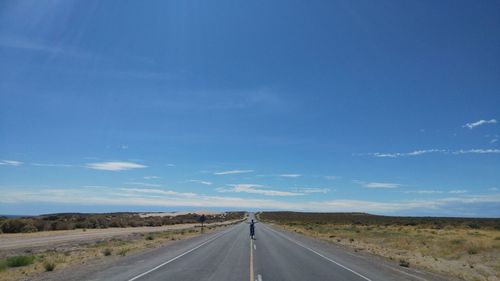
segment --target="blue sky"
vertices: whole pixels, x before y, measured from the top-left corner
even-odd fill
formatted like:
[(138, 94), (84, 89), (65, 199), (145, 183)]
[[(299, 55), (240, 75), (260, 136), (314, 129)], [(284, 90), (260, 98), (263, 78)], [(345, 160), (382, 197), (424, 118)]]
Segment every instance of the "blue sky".
[(68, 211), (93, 212), (117, 211), (218, 210), (243, 210), (357, 211), (391, 215), (500, 216), (500, 3), (495, 1), (325, 1), (60, 1), (3, 1), (0, 5), (0, 214), (33, 214)]

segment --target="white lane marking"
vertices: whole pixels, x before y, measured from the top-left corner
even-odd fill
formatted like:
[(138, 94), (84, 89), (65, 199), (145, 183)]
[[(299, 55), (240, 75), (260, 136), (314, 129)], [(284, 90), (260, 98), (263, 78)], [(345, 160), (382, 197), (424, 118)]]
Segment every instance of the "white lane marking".
[(249, 267), (250, 273), (249, 280), (252, 281), (254, 281), (254, 275), (253, 258), (253, 250), (252, 252), (253, 239), (251, 239), (250, 242), (250, 269)]
[(254, 246), (254, 250), (256, 250), (256, 244), (252, 245)]
[(266, 226), (267, 229), (277, 234), (294, 243), (310, 251), (327, 260), (343, 268), (368, 281), (372, 281), (372, 280), (357, 272), (335, 261), (316, 251), (306, 246), (301, 243), (296, 241), (293, 239), (289, 238), (282, 234)]
[(162, 267), (167, 264), (172, 262), (189, 253), (197, 249), (210, 242), (215, 240), (223, 235), (227, 233), (233, 229), (229, 229), (231, 230), (225, 231), (214, 237), (208, 240), (189, 250), (165, 262), (149, 270), (130, 279), (127, 281), (133, 281), (138, 279)]
[(262, 281), (262, 277), (259, 273), (258, 275), (258, 279), (256, 280), (261, 281)]

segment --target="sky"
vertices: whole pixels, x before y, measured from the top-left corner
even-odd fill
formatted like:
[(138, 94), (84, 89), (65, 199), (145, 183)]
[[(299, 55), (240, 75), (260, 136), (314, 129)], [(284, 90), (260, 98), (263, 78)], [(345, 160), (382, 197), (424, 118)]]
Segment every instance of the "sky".
[(387, 215), (500, 217), (500, 12), (499, 1), (361, 1), (234, 1), (13, 1), (0, 1), (0, 214), (28, 215), (61, 212), (161, 211), (190, 210), (282, 210), (336, 212), (364, 212)]

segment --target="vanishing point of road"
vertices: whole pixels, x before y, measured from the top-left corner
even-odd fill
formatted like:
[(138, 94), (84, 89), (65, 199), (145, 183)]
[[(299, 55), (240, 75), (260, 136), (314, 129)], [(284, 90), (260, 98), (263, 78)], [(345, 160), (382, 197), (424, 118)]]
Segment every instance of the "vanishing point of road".
[[(256, 240), (249, 239), (248, 221), (227, 228), (220, 232), (208, 234), (182, 241), (141, 254), (125, 258), (110, 268), (90, 274), (84, 280), (101, 281), (153, 281), (166, 280), (185, 281), (220, 280), (278, 281), (331, 280), (338, 281), (439, 281), (446, 280), (434, 275), (412, 269), (402, 268), (395, 264), (379, 258), (354, 252), (344, 248), (283, 230), (264, 223), (256, 223)], [(249, 219), (254, 218), (250, 213)]]

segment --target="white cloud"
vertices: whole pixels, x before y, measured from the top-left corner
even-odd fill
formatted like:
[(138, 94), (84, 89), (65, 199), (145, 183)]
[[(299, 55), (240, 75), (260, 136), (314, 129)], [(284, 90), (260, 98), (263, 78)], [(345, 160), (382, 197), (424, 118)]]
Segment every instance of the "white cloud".
[(465, 150), (462, 149), (462, 150), (455, 151), (452, 153), (456, 155), (461, 154), (496, 154), (500, 153), (500, 149), (473, 149)]
[(227, 171), (215, 172), (214, 175), (226, 175), (233, 174), (250, 173), (255, 171), (253, 170), (229, 170)]
[(453, 194), (460, 194), (467, 193), (467, 191), (465, 190), (452, 190), (448, 191), (448, 193)]
[(474, 129), (476, 127), (487, 124), (496, 124), (497, 122), (497, 120), (496, 119), (492, 119), (490, 120), (480, 120), (472, 123), (468, 123), (463, 126), (465, 129), (465, 127), (470, 129)]
[(19, 161), (13, 160), (0, 160), (0, 165), (13, 166), (19, 166), (23, 164), (24, 163)]
[[(410, 152), (404, 152), (382, 153), (378, 152), (374, 153), (364, 154), (365, 155), (370, 155), (375, 157), (384, 158), (395, 158), (404, 157), (417, 156), (434, 153), (459, 155), (462, 154), (496, 154), (500, 153), (500, 149), (470, 149), (466, 150), (462, 149), (453, 151), (449, 150), (441, 149), (429, 149), (427, 150), (417, 150)], [(364, 155), (362, 154), (354, 154), (357, 155)]]
[(492, 187), (487, 190), (491, 191), (496, 191), (500, 190), (496, 187)]
[(425, 154), (436, 153), (443, 153), (447, 152), (446, 150), (438, 149), (428, 149), (424, 150), (416, 150), (411, 152), (407, 152), (401, 153), (402, 152), (391, 153), (382, 153), (378, 152), (368, 154), (376, 157), (385, 158), (396, 158), (400, 157), (417, 156)]
[(398, 188), (402, 186), (403, 185), (395, 183), (379, 182), (367, 182), (356, 180), (353, 181), (353, 182), (361, 185), (368, 188), (379, 189), (391, 189)]
[(212, 185), (212, 182), (202, 180), (192, 179), (187, 181), (190, 182), (202, 184), (207, 185)]
[(337, 176), (324, 176), (324, 178), (330, 180), (335, 180), (340, 178)]
[(307, 194), (312, 193), (327, 193), (331, 190), (328, 188), (301, 188), (296, 190), (298, 191), (298, 192)]
[(115, 171), (129, 170), (131, 169), (146, 168), (147, 166), (141, 164), (130, 162), (100, 162), (98, 163), (90, 163), (86, 164), (86, 167), (92, 169), (100, 170)]
[(154, 179), (160, 179), (160, 177), (156, 176), (144, 176), (143, 178), (147, 180)]
[(59, 164), (43, 163), (31, 163), (32, 166), (45, 167), (74, 167), (74, 165), (66, 164)]
[(293, 178), (297, 178), (301, 176), (300, 174), (282, 174), (278, 176), (282, 177)]
[(155, 194), (168, 195), (184, 197), (195, 197), (198, 195), (195, 193), (186, 193), (178, 192), (170, 190), (152, 189), (132, 188), (121, 188), (121, 190), (126, 191), (137, 193)]
[(262, 185), (250, 184), (233, 184), (232, 183), (231, 188), (217, 188), (216, 190), (219, 192), (225, 192), (246, 193), (257, 194), (269, 196), (297, 196), (304, 195), (303, 193), (283, 191), (276, 190), (262, 189), (263, 187)]
[(407, 191), (404, 193), (408, 193), (423, 194), (441, 194), (444, 192), (440, 190), (417, 190), (415, 191)]
[(162, 185), (158, 184), (149, 183), (139, 182), (126, 182), (125, 184), (131, 185), (135, 185), (149, 187), (159, 187)]
[(166, 165), (169, 167), (174, 167), (177, 165), (170, 163)]
[[(362, 212), (384, 214), (397, 214), (402, 212), (438, 214), (456, 216), (464, 215), (471, 216), (480, 216), (484, 210), (500, 210), (500, 194), (478, 195), (463, 195), (438, 199), (389, 201), (353, 200), (342, 199), (318, 201), (292, 202), (270, 199), (262, 199), (221, 196), (209, 196), (192, 193), (184, 193), (170, 190), (152, 189), (101, 188), (98, 193), (94, 188), (85, 189), (79, 188), (55, 189), (31, 189), (7, 187), (0, 189), (2, 193), (0, 197), (0, 203), (42, 203), (63, 204), (117, 206), (147, 206), (156, 207), (160, 206), (175, 207), (183, 206), (209, 208), (228, 208), (274, 210), (284, 210), (330, 212)], [(489, 215), (498, 216), (500, 212), (488, 212)], [(478, 213), (473, 213), (475, 209)]]

